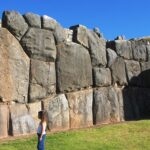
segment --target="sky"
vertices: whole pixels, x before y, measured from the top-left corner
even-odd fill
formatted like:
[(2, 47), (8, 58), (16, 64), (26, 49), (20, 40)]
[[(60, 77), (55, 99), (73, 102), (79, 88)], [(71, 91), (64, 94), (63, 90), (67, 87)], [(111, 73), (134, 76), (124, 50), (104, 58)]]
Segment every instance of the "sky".
[(10, 10), (8, 11), (14, 10), (19, 12), (23, 14), (30, 12), (41, 15), (47, 15), (55, 19), (65, 28), (69, 28), (69, 27), (77, 24), (81, 24), (85, 26), (90, 29), (92, 29), (97, 26), (103, 34), (104, 37), (108, 40), (112, 40), (119, 35), (124, 35), (128, 39), (146, 36), (150, 36), (150, 0), (73, 0), (18, 0), (0, 0), (0, 18), (4, 10)]

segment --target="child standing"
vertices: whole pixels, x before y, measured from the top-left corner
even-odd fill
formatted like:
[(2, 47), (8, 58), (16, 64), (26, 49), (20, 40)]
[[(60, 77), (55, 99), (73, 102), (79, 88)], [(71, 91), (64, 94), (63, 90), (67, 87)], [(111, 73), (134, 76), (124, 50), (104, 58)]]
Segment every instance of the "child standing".
[(46, 134), (47, 120), (47, 116), (46, 111), (39, 111), (38, 114), (38, 118), (41, 120), (38, 127), (37, 132), (38, 139), (37, 150), (45, 150), (45, 142)]

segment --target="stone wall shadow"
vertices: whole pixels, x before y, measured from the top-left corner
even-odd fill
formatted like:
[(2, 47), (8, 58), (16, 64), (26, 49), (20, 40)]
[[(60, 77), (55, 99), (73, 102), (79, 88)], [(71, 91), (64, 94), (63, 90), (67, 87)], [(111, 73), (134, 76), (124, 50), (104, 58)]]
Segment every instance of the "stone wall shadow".
[(137, 76), (130, 79), (132, 80), (128, 81), (129, 85), (125, 87), (122, 92), (123, 96), (123, 100), (124, 106), (123, 104), (124, 110), (124, 118), (126, 121), (133, 120), (150, 119), (150, 70), (147, 70), (142, 72)]

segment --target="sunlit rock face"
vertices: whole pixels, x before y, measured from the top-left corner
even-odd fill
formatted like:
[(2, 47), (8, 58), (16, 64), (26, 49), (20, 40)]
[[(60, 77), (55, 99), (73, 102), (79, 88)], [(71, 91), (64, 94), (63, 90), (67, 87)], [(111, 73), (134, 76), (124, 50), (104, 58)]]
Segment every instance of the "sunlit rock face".
[(15, 136), (35, 133), (39, 122), (38, 113), (41, 109), (47, 111), (47, 121), (49, 131), (56, 131), (87, 127), (104, 123), (120, 122), (128, 120), (150, 119), (150, 64), (150, 37), (137, 38), (128, 40), (122, 36), (118, 36), (115, 40), (109, 41), (103, 37), (101, 32), (97, 27), (92, 30), (83, 25), (76, 25), (72, 26), (68, 29), (64, 28), (54, 19), (46, 15), (41, 16), (30, 12), (23, 15), (15, 11), (4, 11), (2, 18), (0, 30), (0, 138), (11, 136)]

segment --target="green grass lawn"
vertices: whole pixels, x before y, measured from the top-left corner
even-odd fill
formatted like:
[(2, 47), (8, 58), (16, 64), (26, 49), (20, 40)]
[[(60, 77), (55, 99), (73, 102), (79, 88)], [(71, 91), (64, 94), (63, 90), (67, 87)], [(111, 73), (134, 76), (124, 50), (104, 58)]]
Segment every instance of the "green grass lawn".
[[(150, 120), (145, 120), (141, 121), (133, 122), (129, 122), (118, 124), (108, 125), (91, 128), (82, 129), (78, 130), (64, 132), (56, 133), (51, 133), (47, 135), (46, 142), (46, 150), (150, 150)], [(11, 141), (0, 142), (0, 150), (36, 150), (36, 145), (37, 141), (36, 136), (34, 136), (29, 138), (19, 139)]]

